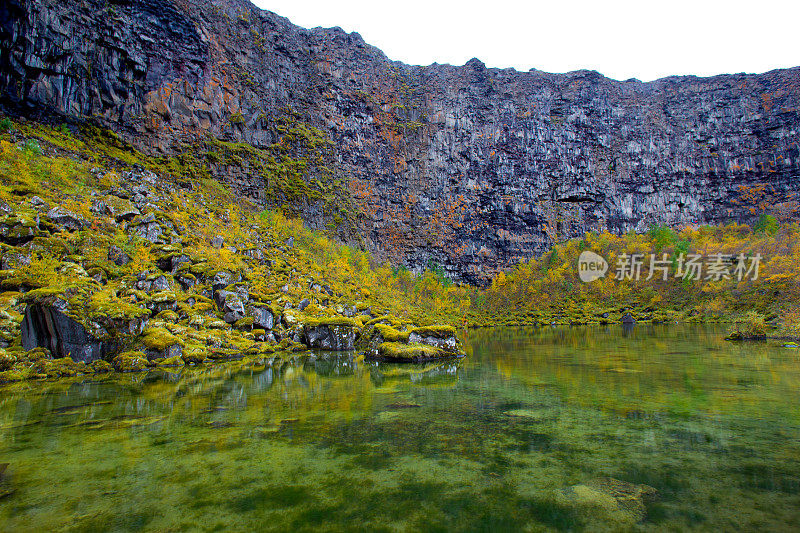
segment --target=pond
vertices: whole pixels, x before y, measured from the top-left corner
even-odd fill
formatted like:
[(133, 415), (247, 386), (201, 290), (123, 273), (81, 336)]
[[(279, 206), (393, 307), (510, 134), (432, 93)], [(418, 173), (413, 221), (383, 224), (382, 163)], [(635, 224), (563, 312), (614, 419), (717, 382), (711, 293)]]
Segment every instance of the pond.
[(347, 354), (319, 354), (270, 367), (237, 364), (47, 382), (21, 383), (0, 388), (0, 463), (8, 463), (0, 499), (0, 531), (354, 531), (735, 530), (793, 530), (800, 521), (800, 354), (775, 343), (725, 343), (723, 330), (714, 327), (638, 325), (634, 327), (495, 328), (464, 333), (467, 359), (415, 367), (368, 363)]

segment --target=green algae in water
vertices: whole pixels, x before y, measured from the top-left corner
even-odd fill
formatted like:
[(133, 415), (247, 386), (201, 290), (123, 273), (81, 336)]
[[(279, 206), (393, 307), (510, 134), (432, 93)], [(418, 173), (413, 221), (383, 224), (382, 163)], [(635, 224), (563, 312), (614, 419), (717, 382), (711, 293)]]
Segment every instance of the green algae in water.
[(796, 352), (770, 344), (733, 344), (722, 341), (724, 330), (689, 326), (639, 326), (630, 331), (619, 328), (509, 328), (473, 331), (463, 340), (470, 356), (459, 363), (413, 367), (361, 362), (342, 354), (278, 368), (206, 366), (137, 374), (12, 384), (0, 389), (0, 464), (9, 463), (0, 483), (0, 523), (3, 531), (130, 531), (217, 530), (378, 531), (715, 530), (794, 530), (800, 518), (800, 370)]

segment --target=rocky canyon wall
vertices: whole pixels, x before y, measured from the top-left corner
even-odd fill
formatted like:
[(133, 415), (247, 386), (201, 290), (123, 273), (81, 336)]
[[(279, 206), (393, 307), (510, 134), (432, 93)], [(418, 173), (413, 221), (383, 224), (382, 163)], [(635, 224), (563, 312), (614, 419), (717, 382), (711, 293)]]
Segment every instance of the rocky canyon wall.
[[(612, 80), (590, 70), (559, 74), (488, 68), (475, 58), (463, 66), (411, 66), (391, 61), (356, 35), (336, 29), (304, 29), (241, 0), (6, 0), (0, 7), (0, 97), (6, 113), (94, 122), (109, 128), (151, 155), (195, 151), (198, 141), (211, 138), (270, 150), (296, 140), (297, 132), (318, 131), (330, 141), (315, 164), (302, 165), (302, 179), (321, 194), (278, 199), (264, 195), (265, 169), (209, 160), (214, 175), (265, 204), (293, 203), (311, 226), (343, 224), (340, 214), (324, 207), (325, 192), (339, 186), (350, 198), (351, 218), (367, 246), (380, 257), (418, 269), (435, 261), (456, 278), (479, 283), (492, 273), (545, 251), (553, 241), (595, 230), (644, 231), (654, 224), (678, 225), (751, 220), (767, 206), (792, 214), (800, 170), (800, 69), (711, 77), (672, 77), (648, 83)], [(305, 157), (308, 145), (296, 144), (290, 157)]]

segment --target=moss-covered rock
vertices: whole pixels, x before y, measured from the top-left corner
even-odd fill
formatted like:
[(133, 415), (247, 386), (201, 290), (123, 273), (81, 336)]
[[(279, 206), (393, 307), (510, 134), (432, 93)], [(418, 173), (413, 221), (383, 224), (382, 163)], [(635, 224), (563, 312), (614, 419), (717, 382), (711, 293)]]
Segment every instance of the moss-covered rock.
[(89, 366), (93, 372), (99, 374), (111, 372), (115, 369), (109, 362), (102, 360), (97, 360), (90, 363)]
[(7, 370), (5, 371), (0, 371), (0, 383), (5, 383), (21, 381), (27, 379), (28, 373), (23, 372), (19, 370)]
[(454, 327), (443, 325), (436, 325), (417, 328), (412, 329), (409, 333), (408, 340), (409, 343), (419, 343), (433, 346), (453, 354), (457, 354), (462, 353), (461, 344), (456, 335), (456, 331)]
[(17, 357), (15, 355), (7, 353), (4, 351), (0, 351), (0, 371), (5, 371), (10, 370), (17, 361)]
[(363, 328), (362, 333), (357, 342), (356, 346), (359, 350), (363, 350), (365, 354), (374, 357), (378, 356), (378, 347), (385, 342), (390, 342), (407, 343), (409, 339), (409, 332), (399, 330), (387, 323), (373, 322)]
[(433, 337), (443, 339), (454, 337), (456, 336), (456, 331), (454, 327), (447, 325), (429, 325), (431, 326), (426, 326), (414, 328), (411, 332), (417, 335), (425, 337)]
[(148, 360), (145, 354), (140, 351), (130, 351), (118, 355), (111, 361), (116, 372), (139, 372), (147, 370), (148, 366)]
[(52, 359), (42, 358), (35, 362), (31, 367), (31, 371), (36, 374), (50, 378), (70, 377), (89, 372), (90, 370), (84, 362), (76, 362), (69, 357), (63, 358)]
[(182, 340), (171, 333), (165, 328), (150, 328), (143, 333), (141, 340), (144, 346), (151, 350), (158, 352), (163, 352), (173, 346), (182, 346), (185, 344)]
[(181, 356), (175, 356), (166, 358), (158, 362), (156, 366), (163, 367), (177, 367), (184, 366), (185, 363)]

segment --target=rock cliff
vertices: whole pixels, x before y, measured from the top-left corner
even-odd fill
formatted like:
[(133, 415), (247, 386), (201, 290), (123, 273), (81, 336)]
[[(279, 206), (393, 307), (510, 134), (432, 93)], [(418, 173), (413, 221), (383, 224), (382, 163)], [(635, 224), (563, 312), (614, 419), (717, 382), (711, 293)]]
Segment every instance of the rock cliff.
[[(642, 231), (657, 223), (676, 225), (750, 219), (767, 205), (788, 214), (795, 210), (793, 195), (800, 173), (800, 67), (756, 75), (735, 74), (710, 78), (672, 77), (648, 83), (610, 80), (591, 70), (560, 74), (491, 69), (475, 58), (463, 66), (411, 66), (391, 61), (359, 36), (336, 29), (303, 29), (244, 0), (74, 0), (6, 0), (0, 7), (0, 99), (7, 112), (56, 121), (87, 122), (107, 127), (149, 154), (179, 154), (264, 204), (293, 208), (313, 227), (338, 227), (342, 237), (354, 238), (345, 228), (356, 228), (365, 245), (379, 256), (418, 269), (438, 263), (454, 278), (481, 283), (493, 272), (546, 250), (556, 240), (604, 228), (613, 232)], [(222, 140), (223, 155), (208, 146)], [(247, 146), (259, 149), (254, 160)]]

